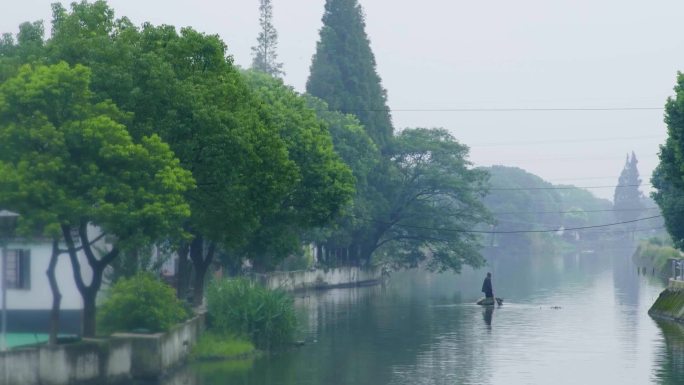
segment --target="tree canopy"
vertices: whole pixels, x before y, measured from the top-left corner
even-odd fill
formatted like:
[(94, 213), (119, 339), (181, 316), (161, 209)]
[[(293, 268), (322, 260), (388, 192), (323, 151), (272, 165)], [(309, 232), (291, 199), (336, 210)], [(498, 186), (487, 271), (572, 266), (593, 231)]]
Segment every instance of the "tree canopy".
[(334, 150), (330, 134), (325, 124), (318, 119), (314, 111), (307, 107), (305, 98), (299, 95), (290, 87), (284, 85), (281, 80), (258, 72), (248, 71), (244, 75), (248, 83), (263, 105), (266, 124), (279, 130), (279, 134), (286, 144), (289, 157), (294, 163), (296, 168), (295, 184), (290, 193), (281, 203), (278, 210), (263, 218), (259, 229), (251, 239), (248, 253), (252, 254), (251, 260), (259, 265), (266, 264), (271, 266), (289, 254), (296, 253), (301, 247), (302, 236), (305, 231), (311, 228), (328, 224), (352, 198), (354, 191), (353, 173)]
[(677, 77), (677, 83), (674, 88), (676, 96), (668, 98), (665, 107), (665, 121), (667, 125), (668, 135), (665, 144), (661, 145), (659, 154), (660, 162), (652, 174), (651, 182), (655, 190), (651, 195), (661, 209), (665, 222), (666, 227), (676, 247), (680, 249), (684, 248), (684, 180), (682, 176), (684, 169), (684, 74), (679, 73)]
[[(188, 215), (175, 218), (180, 222), (174, 223), (186, 236), (175, 236), (164, 241), (175, 245), (181, 262), (180, 275), (184, 277), (191, 269), (186, 263), (188, 255), (194, 266), (196, 302), (201, 300), (204, 275), (217, 250), (244, 248), (268, 220), (284, 214), (301, 230), (308, 226), (320, 226), (331, 219), (353, 192), (353, 181), (350, 172), (333, 151), (329, 135), (310, 109), (304, 108), (304, 101), (284, 86), (264, 80), (262, 86), (275, 87), (274, 92), (253, 89), (233, 64), (219, 36), (202, 34), (190, 28), (177, 29), (172, 26), (154, 26), (148, 23), (136, 28), (127, 18), (115, 19), (113, 10), (103, 1), (87, 2), (71, 3), (69, 11), (59, 4), (53, 4), (52, 37), (46, 41), (41, 40), (43, 32), (38, 23), (23, 24), (17, 40), (6, 34), (0, 42), (0, 75), (4, 80), (16, 75), (24, 62), (61, 65), (86, 71), (88, 80), (88, 102), (115, 115), (121, 130), (135, 143), (166, 148), (176, 158), (176, 166), (195, 182), (195, 188), (179, 190), (181, 201), (169, 200), (169, 204), (182, 202)], [(130, 167), (129, 174), (144, 172), (145, 168), (122, 162), (121, 168)], [(126, 226), (134, 232), (137, 226)], [(150, 242), (160, 241), (148, 236)]]
[(387, 205), (379, 209), (376, 217), (363, 219), (372, 222), (372, 229), (368, 238), (371, 253), (377, 250), (386, 261), (397, 267), (414, 267), (424, 263), (428, 269), (439, 271), (450, 270), (459, 272), (463, 265), (479, 266), (485, 263), (479, 252), (480, 240), (478, 236), (469, 231), (491, 219), (481, 199), (486, 193), (488, 174), (473, 167), (467, 159), (468, 148), (460, 143), (444, 129), (432, 129), (418, 128), (403, 130), (393, 141), (390, 151), (387, 184), (382, 191)]
[(126, 18), (114, 19), (114, 13), (103, 1), (91, 3), (74, 3), (69, 13), (58, 5), (54, 6), (53, 37), (49, 42), (50, 56), (76, 63), (84, 63), (93, 68), (93, 87), (98, 97), (112, 100), (132, 115), (129, 131), (135, 138), (156, 133), (169, 144), (184, 168), (192, 172), (198, 188), (186, 193), (186, 199), (191, 206), (191, 216), (183, 227), (193, 236), (190, 242), (180, 242), (177, 249), (180, 259), (179, 295), (184, 295), (189, 268), (186, 264), (187, 256), (194, 264), (195, 301), (201, 301), (204, 275), (219, 247), (237, 247), (243, 245), (259, 225), (263, 217), (276, 211), (295, 186), (297, 175), (296, 165), (289, 157), (286, 144), (277, 127), (266, 124), (264, 106), (251, 91), (227, 54), (225, 45), (218, 36), (202, 34), (190, 28), (182, 28), (179, 33), (174, 26), (156, 26), (146, 23), (140, 28), (134, 27)]
[[(181, 231), (179, 223), (191, 213), (183, 194), (194, 186), (191, 174), (182, 168), (169, 147), (156, 135), (145, 136), (136, 141), (127, 131), (125, 124), (130, 118), (109, 101), (96, 103), (90, 88), (90, 69), (80, 65), (71, 66), (62, 62), (55, 65), (23, 65), (16, 75), (0, 85), (0, 199), (2, 205), (21, 213), (25, 231), (38, 231), (51, 237), (63, 236), (66, 242), (77, 286), (84, 299), (84, 335), (94, 336), (95, 296), (100, 287), (104, 268), (124, 249)], [(89, 284), (85, 283), (76, 252), (76, 243), (81, 245), (94, 276)], [(115, 240), (112, 246), (98, 258), (92, 244), (104, 234), (112, 236)], [(94, 234), (88, 229), (92, 225), (100, 230)], [(79, 234), (76, 241), (72, 236), (74, 229)]]
[[(565, 229), (587, 226), (608, 224), (614, 221), (611, 202), (594, 196), (589, 191), (569, 185), (554, 185), (535, 175), (516, 167), (494, 166), (485, 169), (490, 175), (490, 191), (484, 200), (486, 207), (490, 210), (496, 221), (492, 230), (498, 234), (487, 235), (487, 244), (498, 248), (510, 254), (509, 250), (514, 249), (520, 252), (533, 252), (535, 248), (556, 246), (562, 239), (578, 240), (578, 236), (584, 239), (597, 239), (597, 233), (588, 233), (564, 232)], [(552, 230), (544, 233), (526, 232), (539, 230)], [(510, 234), (504, 233), (519, 231), (524, 233)], [(552, 231), (558, 229), (558, 233)], [(563, 237), (557, 235), (562, 233)]]
[[(344, 257), (346, 262), (357, 261), (361, 258), (359, 250), (364, 242), (364, 238), (370, 233), (373, 223), (363, 218), (375, 217), (379, 208), (384, 200), (383, 196), (376, 190), (379, 173), (379, 165), (383, 161), (377, 147), (365, 131), (356, 116), (335, 111), (330, 111), (326, 103), (320, 99), (307, 95), (307, 103), (316, 113), (319, 119), (324, 122), (331, 135), (335, 151), (351, 169), (355, 184), (355, 194), (352, 201), (346, 206), (331, 225), (320, 228), (311, 236), (320, 246), (320, 258), (322, 263), (327, 265), (340, 263), (338, 259)], [(349, 253), (350, 248), (356, 251)], [(344, 251), (344, 256), (338, 254)], [(326, 252), (322, 252), (324, 247)]]

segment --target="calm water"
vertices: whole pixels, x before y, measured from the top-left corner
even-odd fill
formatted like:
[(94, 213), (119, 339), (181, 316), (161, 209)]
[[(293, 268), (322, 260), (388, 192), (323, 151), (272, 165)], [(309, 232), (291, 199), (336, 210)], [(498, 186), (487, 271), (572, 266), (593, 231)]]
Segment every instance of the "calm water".
[(436, 384), (684, 384), (684, 329), (672, 324), (657, 324), (646, 312), (664, 286), (652, 277), (639, 275), (627, 256), (604, 257), (590, 254), (561, 257), (541, 257), (523, 260), (493, 261), (489, 269), (493, 274), (495, 295), (506, 298), (504, 306), (486, 309), (471, 303), (478, 298), (483, 272), (466, 272), (462, 275), (432, 275), (415, 271), (394, 274), (386, 285), (368, 288), (342, 289), (308, 294), (297, 298), (297, 305), (302, 315), (301, 338), (307, 341), (306, 346), (282, 353), (249, 361), (191, 366), (169, 381), (168, 385), (271, 384), (391, 384), (395, 385)]

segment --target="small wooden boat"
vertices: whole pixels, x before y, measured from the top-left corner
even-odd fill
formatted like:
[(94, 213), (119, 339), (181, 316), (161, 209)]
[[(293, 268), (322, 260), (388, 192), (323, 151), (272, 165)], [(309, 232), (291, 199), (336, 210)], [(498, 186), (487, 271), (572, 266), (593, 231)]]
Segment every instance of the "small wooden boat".
[(503, 299), (498, 297), (494, 298), (490, 297), (489, 298), (483, 297), (476, 302), (476, 304), (484, 306), (495, 306), (493, 305), (497, 304), (501, 307), (503, 303)]

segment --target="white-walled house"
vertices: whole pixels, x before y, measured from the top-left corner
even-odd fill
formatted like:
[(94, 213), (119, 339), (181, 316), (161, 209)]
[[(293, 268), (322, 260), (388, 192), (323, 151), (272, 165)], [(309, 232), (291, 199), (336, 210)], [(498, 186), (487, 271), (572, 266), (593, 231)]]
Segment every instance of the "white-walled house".
[[(52, 249), (51, 241), (47, 239), (37, 240), (12, 239), (6, 243), (7, 272), (2, 272), (2, 264), (0, 264), (0, 277), (7, 279), (7, 331), (11, 333), (17, 332), (24, 333), (47, 333), (49, 329), (50, 312), (52, 305), (52, 294), (46, 273), (50, 261)], [(82, 298), (76, 286), (71, 265), (68, 254), (60, 254), (55, 270), (55, 274), (60, 291), (62, 295), (60, 321), (60, 333), (81, 334), (81, 316), (83, 305)], [(84, 282), (89, 283), (91, 278), (89, 267), (84, 255), (79, 254), (80, 265), (84, 272)]]

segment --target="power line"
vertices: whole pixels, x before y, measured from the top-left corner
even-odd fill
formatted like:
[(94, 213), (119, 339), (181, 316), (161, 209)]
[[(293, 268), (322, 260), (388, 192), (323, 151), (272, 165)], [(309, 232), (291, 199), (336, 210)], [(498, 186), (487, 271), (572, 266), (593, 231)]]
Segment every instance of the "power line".
[(604, 230), (586, 231), (582, 233), (584, 234), (612, 234), (629, 233), (634, 232), (649, 231), (665, 229), (667, 227), (663, 226), (658, 226), (656, 227), (642, 228), (638, 228), (626, 230), (612, 230), (610, 231)]
[[(497, 218), (496, 221), (496, 225), (495, 223), (494, 228), (500, 227), (511, 224), (516, 225), (524, 225), (537, 227), (540, 226), (545, 226), (548, 224), (544, 223), (536, 223), (525, 221), (521, 221), (513, 219), (510, 220), (506, 219), (501, 219)], [(559, 230), (563, 226), (560, 227), (556, 226)], [(603, 231), (607, 231), (605, 230), (600, 230)], [(562, 229), (565, 230), (565, 228)]]
[(581, 210), (555, 211), (528, 211), (506, 212), (491, 212), (489, 213), (497, 215), (514, 214), (556, 214), (579, 213), (587, 213), (610, 212), (618, 212), (637, 211), (658, 210), (661, 208), (657, 207), (648, 207), (650, 208), (634, 209), (607, 209), (585, 210)]
[(391, 108), (369, 109), (360, 109), (340, 110), (339, 112), (345, 113), (364, 112), (576, 112), (585, 111), (589, 112), (594, 111), (647, 111), (664, 110), (664, 107), (574, 107), (564, 108), (552, 107), (548, 108), (536, 107), (513, 107), (511, 108), (437, 108), (433, 109), (425, 108)]
[(500, 146), (523, 145), (549, 144), (564, 143), (574, 143), (597, 142), (609, 141), (624, 140), (654, 139), (663, 139), (665, 135), (648, 135), (644, 136), (623, 137), (601, 138), (571, 139), (555, 139), (531, 141), (501, 142), (485, 143), (469, 145), (469, 147), (487, 147)]
[(500, 231), (472, 230), (450, 229), (425, 227), (419, 226), (396, 224), (396, 226), (408, 228), (413, 228), (427, 230), (442, 231), (472, 234), (513, 234), (536, 233), (553, 233), (561, 231), (571, 231), (598, 228), (602, 228), (643, 221), (662, 217), (662, 215), (657, 215), (655, 216), (647, 217), (633, 220), (597, 225), (575, 227), (573, 228), (561, 228), (537, 230), (522, 230)]
[[(611, 160), (624, 159), (624, 157), (618, 156), (596, 156), (592, 157), (582, 156), (566, 156), (564, 157), (534, 158), (529, 158), (507, 159), (503, 160), (499, 159), (495, 159), (494, 161), (484, 162), (482, 163), (495, 165), (508, 164), (518, 162), (533, 162), (546, 161), (569, 162), (593, 162), (597, 160)], [(650, 158), (657, 158), (659, 154), (647, 154), (646, 156), (642, 155), (639, 159)]]
[(594, 180), (609, 179), (616, 180), (614, 179), (619, 179), (619, 176), (598, 176), (594, 177), (588, 177), (566, 178), (555, 178), (551, 181), (547, 181), (550, 183), (557, 184), (563, 184), (556, 181), (560, 181), (581, 180)]
[(650, 183), (645, 183), (643, 184), (615, 185), (591, 186), (565, 186), (543, 187), (522, 187), (500, 188), (490, 188), (486, 191), (507, 191), (530, 190), (562, 190), (585, 189), (613, 188), (637, 187), (642, 186), (650, 186)]

